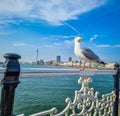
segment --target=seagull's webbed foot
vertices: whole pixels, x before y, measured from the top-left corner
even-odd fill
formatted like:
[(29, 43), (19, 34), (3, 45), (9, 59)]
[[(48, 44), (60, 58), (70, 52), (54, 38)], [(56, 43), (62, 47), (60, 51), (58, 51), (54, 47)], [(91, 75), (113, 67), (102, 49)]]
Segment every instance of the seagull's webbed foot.
[(81, 67), (80, 66), (79, 71), (83, 71), (85, 68), (86, 67)]

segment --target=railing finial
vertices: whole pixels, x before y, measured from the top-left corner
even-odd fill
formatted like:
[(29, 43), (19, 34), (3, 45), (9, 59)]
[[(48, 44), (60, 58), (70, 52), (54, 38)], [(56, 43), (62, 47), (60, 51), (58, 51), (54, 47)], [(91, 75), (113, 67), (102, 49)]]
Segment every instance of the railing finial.
[(114, 68), (117, 70), (120, 68), (120, 64), (116, 63), (115, 62)]

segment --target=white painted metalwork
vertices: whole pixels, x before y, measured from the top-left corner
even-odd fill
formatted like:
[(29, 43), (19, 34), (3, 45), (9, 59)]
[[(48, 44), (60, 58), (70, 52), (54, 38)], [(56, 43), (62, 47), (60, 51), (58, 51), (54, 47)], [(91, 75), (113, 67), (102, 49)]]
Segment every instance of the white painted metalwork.
[(65, 101), (67, 104), (66, 108), (61, 112), (57, 114), (57, 109), (55, 108), (51, 108), (53, 109), (49, 110), (34, 114), (30, 115), (31, 116), (43, 116), (47, 115), (54, 116), (112, 116), (113, 110), (113, 104), (115, 100), (115, 94), (113, 90), (112, 92), (108, 94), (102, 95), (102, 99), (99, 99), (98, 96), (99, 93), (98, 92), (94, 92), (94, 90), (93, 88), (89, 88), (89, 83), (93, 81), (92, 80), (91, 77), (85, 76), (84, 77), (80, 77), (80, 79), (78, 81), (79, 84), (82, 84), (82, 86), (80, 90), (79, 91), (75, 91), (75, 96), (73, 101), (69, 98), (68, 97)]
[[(85, 70), (81, 71), (78, 69), (67, 69), (63, 68), (65, 69), (61, 68), (23, 68), (22, 70), (21, 68), (20, 78), (26, 78), (41, 77), (52, 77), (57, 76), (55, 77), (60, 76), (87, 76), (102, 75), (115, 75), (117, 72), (117, 70), (101, 70), (97, 69), (91, 70)], [(4, 77), (4, 73), (5, 69), (4, 68), (0, 68), (0, 77)]]
[[(46, 77), (65, 76), (80, 76), (80, 78), (78, 81), (79, 84), (82, 84), (82, 86), (80, 90), (76, 91), (75, 92), (74, 100), (73, 101), (69, 98), (68, 97), (65, 101), (67, 104), (66, 108), (62, 111), (59, 113), (57, 113), (57, 109), (55, 108), (53, 108), (49, 110), (34, 114), (30, 115), (31, 116), (42, 116), (46, 115), (55, 116), (112, 116), (113, 110), (113, 104), (115, 100), (115, 95), (114, 91), (108, 94), (102, 95), (102, 97), (100, 100), (98, 97), (99, 92), (94, 92), (94, 90), (93, 88), (89, 88), (89, 83), (92, 82), (91, 76), (98, 75), (115, 75), (117, 72), (117, 70), (97, 70), (99, 69), (91, 70), (87, 70), (79, 71), (78, 69), (74, 69), (52, 68), (33, 68), (35, 69), (27, 68), (23, 68), (22, 70), (21, 68), (20, 78), (24, 78), (41, 77)], [(5, 69), (4, 68), (0, 68), (0, 77), (3, 78), (4, 76)], [(24, 114), (23, 114), (19, 116), (24, 116)]]

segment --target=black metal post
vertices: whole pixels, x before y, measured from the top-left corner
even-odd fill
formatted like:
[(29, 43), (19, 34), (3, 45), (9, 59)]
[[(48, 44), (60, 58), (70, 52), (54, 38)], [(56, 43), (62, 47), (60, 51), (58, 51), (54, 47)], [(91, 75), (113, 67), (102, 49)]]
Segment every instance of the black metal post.
[(1, 81), (2, 87), (1, 97), (0, 112), (0, 116), (12, 116), (13, 109), (14, 99), (15, 89), (17, 86), (19, 82), (20, 66), (19, 62), (18, 61), (19, 58), (22, 58), (18, 55), (13, 53), (8, 53), (3, 56), (7, 59), (6, 60), (4, 64), (4, 68), (6, 68), (4, 75), (4, 77)]
[(120, 73), (120, 69), (119, 64), (115, 64), (115, 69), (117, 70), (117, 74), (113, 76), (114, 78), (114, 89), (116, 97), (115, 100), (113, 110), (113, 116), (119, 116), (120, 114), (118, 114), (119, 100), (119, 83)]

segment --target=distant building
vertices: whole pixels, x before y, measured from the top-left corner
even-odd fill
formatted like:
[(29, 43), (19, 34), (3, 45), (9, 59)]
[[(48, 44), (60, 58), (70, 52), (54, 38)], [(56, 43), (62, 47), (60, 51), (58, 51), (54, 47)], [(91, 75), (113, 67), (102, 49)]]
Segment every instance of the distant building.
[(0, 64), (2, 64), (4, 63), (0, 61)]
[(39, 63), (40, 65), (44, 65), (44, 60), (42, 59), (40, 59)]
[(52, 63), (54, 66), (58, 66), (60, 63), (60, 61), (52, 61)]
[(77, 61), (69, 61), (65, 62), (62, 62), (58, 65), (63, 66), (74, 67), (75, 66), (76, 67), (80, 66), (80, 63)]
[(68, 60), (70, 63), (72, 61), (72, 57), (69, 57)]
[(56, 56), (56, 60), (57, 62), (61, 62), (61, 56)]
[(48, 61), (43, 63), (45, 64), (43, 65), (52, 65), (53, 64), (52, 61)]

